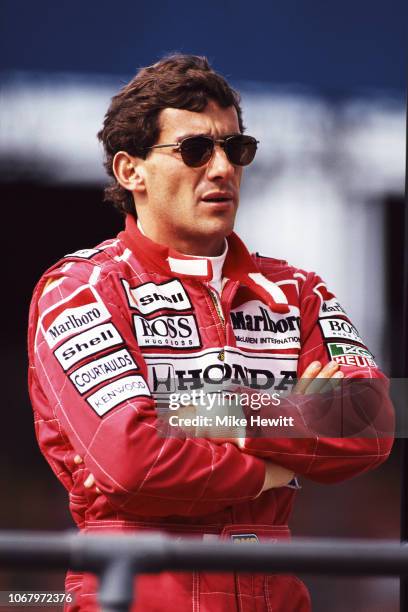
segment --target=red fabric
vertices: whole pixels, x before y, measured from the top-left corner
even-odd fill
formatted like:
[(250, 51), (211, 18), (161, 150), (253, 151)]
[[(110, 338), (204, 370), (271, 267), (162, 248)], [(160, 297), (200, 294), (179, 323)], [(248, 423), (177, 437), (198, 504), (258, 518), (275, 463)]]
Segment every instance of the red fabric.
[[(239, 386), (269, 367), (271, 378), (287, 373), (292, 378), (314, 359), (328, 362), (327, 342), (318, 323), (322, 297), (315, 289), (322, 281), (276, 260), (251, 258), (237, 237), (229, 236), (230, 247), (224, 274), (230, 273), (222, 294), (223, 324), (205, 281), (189, 276), (178, 277), (170, 271), (167, 258), (179, 255), (141, 235), (132, 219), (118, 239), (103, 243), (94, 251), (70, 255), (46, 272), (35, 289), (30, 312), (29, 347), (29, 383), (38, 441), (44, 456), (69, 493), (71, 510), (78, 527), (84, 530), (151, 530), (190, 535), (213, 534), (229, 539), (234, 530), (273, 540), (285, 531), (295, 495), (294, 487), (277, 488), (259, 495), (264, 481), (264, 457), (324, 483), (354, 476), (383, 462), (389, 454), (392, 441), (381, 432), (392, 430), (392, 412), (384, 391), (371, 397), (382, 417), (381, 430), (373, 430), (371, 437), (352, 439), (334, 437), (322, 439), (307, 427), (310, 438), (247, 438), (245, 453), (232, 444), (188, 437), (182, 432), (169, 438), (167, 426), (159, 419), (153, 395), (169, 371), (189, 389), (197, 384), (196, 373), (225, 371)], [(159, 575), (139, 578), (135, 611), (163, 610), (163, 593), (167, 611), (196, 610), (276, 610), (280, 612), (309, 611), (309, 597), (302, 583), (293, 577), (167, 573)], [(68, 576), (67, 588), (75, 590), (81, 610), (96, 610), (93, 577)], [(259, 272), (285, 292), (289, 304), (277, 305), (265, 289), (249, 281), (248, 273)], [(383, 376), (376, 367), (344, 367), (345, 375), (371, 378)], [(82, 485), (92, 471), (101, 494)], [(297, 325), (300, 321), (300, 334), (269, 331)], [(268, 332), (238, 329), (266, 325)], [(75, 454), (83, 456), (83, 465), (74, 464)], [(302, 403), (293, 408), (299, 417)], [(155, 338), (155, 345), (142, 344)]]

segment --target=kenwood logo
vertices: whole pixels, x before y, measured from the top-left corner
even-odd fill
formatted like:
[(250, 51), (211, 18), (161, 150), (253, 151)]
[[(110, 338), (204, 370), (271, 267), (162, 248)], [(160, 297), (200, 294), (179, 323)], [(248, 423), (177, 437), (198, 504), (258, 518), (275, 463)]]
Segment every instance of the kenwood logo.
[(192, 309), (192, 305), (188, 296), (183, 286), (180, 281), (176, 279), (157, 285), (151, 282), (132, 288), (126, 280), (122, 279), (130, 308), (136, 308), (143, 314), (149, 314), (161, 310), (171, 310), (182, 311)]
[(106, 323), (92, 328), (92, 329), (75, 336), (61, 345), (54, 353), (55, 356), (65, 371), (75, 364), (89, 356), (103, 351), (106, 349), (123, 343), (123, 339), (116, 328), (112, 323)]
[(134, 322), (135, 332), (139, 346), (142, 348), (147, 347), (170, 347), (174, 349), (196, 348), (201, 346), (201, 343), (194, 315), (182, 316), (163, 316), (150, 320), (135, 314), (133, 318)]
[(141, 375), (130, 375), (106, 385), (87, 398), (86, 400), (98, 415), (102, 416), (120, 404), (127, 400), (140, 396), (150, 396), (150, 392), (147, 384)]

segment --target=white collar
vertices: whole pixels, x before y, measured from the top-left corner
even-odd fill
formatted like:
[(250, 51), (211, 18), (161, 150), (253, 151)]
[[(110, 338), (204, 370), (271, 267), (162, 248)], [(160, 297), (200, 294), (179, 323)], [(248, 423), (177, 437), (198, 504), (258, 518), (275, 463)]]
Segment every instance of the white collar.
[[(188, 255), (189, 258), (200, 260), (208, 260), (211, 264), (212, 272), (213, 272), (211, 280), (208, 282), (216, 289), (220, 292), (221, 285), (222, 281), (222, 271), (225, 260), (227, 255), (228, 249), (228, 242), (224, 237), (224, 249), (222, 254), (218, 256), (200, 256)], [(139, 219), (137, 219), (137, 225), (139, 230), (142, 234), (146, 236), (146, 234), (144, 231)]]

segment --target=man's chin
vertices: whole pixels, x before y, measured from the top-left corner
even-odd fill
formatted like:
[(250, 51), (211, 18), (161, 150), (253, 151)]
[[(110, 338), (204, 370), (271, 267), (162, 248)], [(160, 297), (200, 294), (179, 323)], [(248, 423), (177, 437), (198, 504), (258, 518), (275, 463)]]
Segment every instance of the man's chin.
[(234, 223), (234, 219), (202, 219), (198, 222), (194, 223), (194, 227), (190, 229), (189, 235), (187, 239), (188, 243), (188, 253), (196, 255), (219, 256), (224, 250), (223, 244), (225, 238), (233, 231)]
[(235, 206), (223, 206), (217, 207), (215, 206), (206, 210), (206, 214), (200, 216), (197, 220), (198, 224), (204, 231), (208, 231), (210, 233), (222, 233), (227, 236), (233, 229), (237, 210)]
[(233, 231), (235, 219), (235, 215), (232, 217), (220, 217), (209, 219), (206, 223), (201, 226), (201, 228), (208, 238), (214, 237), (218, 237), (223, 238), (229, 235)]

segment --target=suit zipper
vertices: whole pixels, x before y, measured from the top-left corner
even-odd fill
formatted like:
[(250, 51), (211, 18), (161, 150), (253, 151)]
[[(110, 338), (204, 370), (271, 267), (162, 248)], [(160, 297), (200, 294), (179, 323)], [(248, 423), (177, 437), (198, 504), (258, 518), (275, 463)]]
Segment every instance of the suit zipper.
[[(221, 304), (220, 299), (216, 291), (207, 286), (208, 291), (210, 295), (216, 311), (220, 322), (222, 326), (225, 339), (226, 337), (226, 324), (224, 315)], [(223, 362), (225, 358), (225, 352), (223, 348), (218, 355), (218, 359)]]
[[(208, 291), (210, 295), (219, 319), (223, 329), (225, 341), (226, 341), (226, 326), (225, 317), (222, 308), (220, 298), (216, 291), (207, 286)], [(237, 611), (241, 610), (240, 596), (240, 588), (238, 576), (236, 572), (234, 572), (235, 596)], [(225, 351), (222, 349), (217, 356), (220, 361), (225, 361)], [(231, 508), (231, 522), (235, 523), (235, 514), (233, 508)]]

